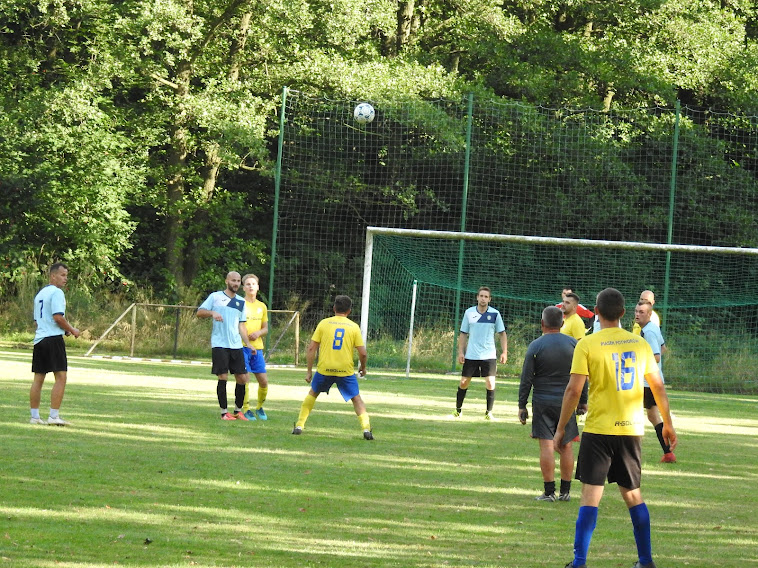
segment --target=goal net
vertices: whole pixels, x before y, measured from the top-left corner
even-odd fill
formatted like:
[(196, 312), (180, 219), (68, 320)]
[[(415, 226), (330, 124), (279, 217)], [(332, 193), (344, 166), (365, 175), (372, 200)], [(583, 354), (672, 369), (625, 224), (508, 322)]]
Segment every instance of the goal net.
[[(133, 303), (108, 328), (103, 330), (85, 355), (107, 357), (128, 357), (138, 359), (181, 360), (210, 361), (210, 345), (211, 323), (209, 319), (196, 318), (196, 306), (139, 303)], [(298, 365), (300, 356), (300, 312), (288, 310), (268, 310), (269, 328), (264, 355), (267, 362), (272, 365)]]
[[(664, 355), (663, 372), (668, 386), (716, 392), (758, 393), (758, 253), (758, 249), (657, 244), (651, 243), (589, 240), (369, 227), (367, 231), (361, 318), (362, 331), (369, 340), (398, 342), (396, 367), (404, 367), (412, 315), (414, 323), (411, 359), (414, 369), (443, 361), (452, 368), (455, 339), (464, 309), (474, 304), (477, 289), (484, 284), (492, 289), (492, 306), (501, 312), (508, 328), (509, 354), (508, 373), (519, 374), (527, 344), (540, 335), (539, 322), (542, 308), (560, 302), (562, 289), (570, 285), (581, 298), (580, 302), (592, 308), (597, 292), (609, 286), (619, 289), (628, 301), (622, 327), (632, 329), (634, 308), (642, 290), (650, 289), (656, 293), (655, 311), (660, 315), (668, 352)], [(410, 313), (415, 281), (416, 285), (415, 314)]]

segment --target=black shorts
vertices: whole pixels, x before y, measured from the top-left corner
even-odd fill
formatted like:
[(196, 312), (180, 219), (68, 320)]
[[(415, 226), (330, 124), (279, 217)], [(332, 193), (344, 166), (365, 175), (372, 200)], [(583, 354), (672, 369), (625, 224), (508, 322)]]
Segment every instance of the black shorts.
[(616, 483), (621, 487), (631, 490), (640, 488), (641, 468), (641, 436), (620, 436), (585, 433), (582, 436), (576, 468), (575, 478), (586, 484), (600, 486), (605, 485), (606, 479), (610, 483)]
[(239, 375), (247, 373), (243, 349), (220, 348), (212, 348), (212, 368), (211, 373), (218, 376), (219, 375), (231, 373), (235, 375)]
[(44, 338), (33, 346), (32, 371), (34, 373), (45, 374), (49, 372), (54, 372), (67, 371), (67, 357), (64, 339), (62, 335), (57, 335)]
[(649, 387), (644, 387), (644, 392), (643, 405), (645, 409), (649, 409), (657, 405), (652, 391)]
[(496, 375), (497, 363), (496, 359), (480, 360), (475, 360), (465, 359), (463, 364), (461, 376), (464, 377), (487, 377)]
[[(561, 412), (561, 407), (559, 406), (532, 404), (532, 427), (531, 438), (553, 440)], [(566, 425), (563, 444), (574, 441), (579, 434), (576, 418), (574, 412)]]

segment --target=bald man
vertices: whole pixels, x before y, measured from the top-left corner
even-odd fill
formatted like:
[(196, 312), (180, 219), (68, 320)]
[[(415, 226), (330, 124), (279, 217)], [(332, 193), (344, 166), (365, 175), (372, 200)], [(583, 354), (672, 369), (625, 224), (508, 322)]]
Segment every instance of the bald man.
[[(655, 303), (655, 294), (650, 290), (643, 290), (640, 295), (639, 302), (645, 303), (649, 303), (651, 307), (650, 321), (659, 328), (661, 327), (660, 317), (652, 308)], [(635, 335), (641, 335), (641, 328), (638, 322), (635, 320), (632, 331)], [(662, 353), (666, 353), (668, 349), (666, 345), (661, 345)]]
[[(196, 314), (200, 318), (213, 318), (213, 323), (211, 339), (212, 355), (212, 368), (211, 373), (217, 376), (217, 394), (222, 420), (248, 420), (241, 411), (244, 403), (245, 387), (249, 379), (245, 363), (243, 344), (252, 350), (246, 327), (245, 299), (236, 294), (241, 284), (240, 273), (232, 271), (226, 275), (226, 288), (211, 294), (199, 307)], [(227, 402), (227, 379), (230, 372), (234, 374), (236, 382), (235, 389), (235, 414), (228, 413)]]

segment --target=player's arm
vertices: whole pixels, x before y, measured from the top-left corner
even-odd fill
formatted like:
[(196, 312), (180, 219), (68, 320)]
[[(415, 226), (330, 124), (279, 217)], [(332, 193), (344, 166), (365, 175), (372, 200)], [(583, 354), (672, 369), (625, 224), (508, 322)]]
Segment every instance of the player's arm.
[(356, 349), (358, 351), (359, 361), (359, 376), (363, 378), (366, 374), (367, 354), (367, 350), (365, 346), (357, 346)]
[(522, 368), (522, 374), (521, 374), (518, 398), (518, 418), (523, 426), (528, 418), (527, 401), (532, 388), (534, 373), (534, 356), (528, 350)]
[(465, 360), (465, 351), (467, 344), (468, 334), (464, 332), (460, 332), (458, 338), (458, 362), (463, 364)]
[(244, 321), (240, 321), (238, 325), (238, 329), (242, 340), (246, 347), (248, 347), (254, 353), (256, 353), (256, 349), (252, 347), (252, 345), (248, 337), (246, 324)]
[(261, 323), (261, 327), (258, 331), (250, 332), (248, 335), (249, 339), (255, 340), (267, 334), (269, 330), (267, 320)]
[(312, 379), (313, 370), (312, 372), (313, 365), (316, 359), (316, 355), (320, 344), (312, 339), (307, 347), (306, 351), (306, 355), (307, 369), (305, 380), (308, 384)]
[(508, 350), (507, 333), (504, 331), (499, 333), (500, 337), (501, 348), (500, 363), (503, 364), (507, 363)]
[(217, 311), (210, 310), (203, 308), (198, 308), (197, 313), (196, 311), (196, 316), (200, 318), (207, 318), (211, 317), (217, 321), (223, 321), (223, 318), (220, 313), (216, 312)]
[(671, 450), (675, 449), (677, 442), (677, 436), (673, 426), (670, 410), (669, 402), (665, 388), (659, 372), (656, 368), (653, 372), (645, 375), (645, 378), (652, 392), (663, 422), (663, 430), (662, 435), (667, 444), (670, 446)]
[(577, 407), (584, 385), (587, 380), (587, 375), (571, 373), (570, 380), (565, 390), (561, 408), (561, 413), (554, 438), (554, 450), (559, 451), (563, 446), (563, 440), (565, 433), (565, 427)]
[(57, 325), (65, 331), (67, 335), (72, 335), (76, 338), (78, 338), (80, 334), (79, 329), (73, 327), (67, 320), (64, 315), (60, 313), (57, 313), (52, 316)]

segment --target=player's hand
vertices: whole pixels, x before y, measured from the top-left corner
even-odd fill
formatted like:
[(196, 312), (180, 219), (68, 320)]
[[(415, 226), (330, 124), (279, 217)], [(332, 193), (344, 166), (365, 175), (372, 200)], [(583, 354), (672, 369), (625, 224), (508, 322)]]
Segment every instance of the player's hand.
[(521, 408), (518, 412), (518, 418), (522, 425), (525, 425), (529, 415), (528, 411), (529, 410), (525, 408)]
[(307, 370), (305, 379), (306, 383), (310, 384), (312, 380), (312, 371), (308, 371)]
[(212, 316), (215, 321), (223, 322), (223, 316), (219, 313), (214, 311), (213, 313), (212, 311), (213, 316)]
[(556, 452), (560, 452), (563, 447), (563, 440), (565, 433), (565, 427), (563, 428), (556, 428), (556, 430), (553, 441), (553, 447)]
[(459, 355), (458, 358), (458, 363), (463, 364), (465, 361), (465, 356), (463, 355)]
[(576, 410), (576, 415), (579, 416), (586, 414), (588, 409), (588, 405), (586, 404), (578, 404)]
[(75, 328), (73, 328), (71, 332), (68, 334), (75, 336), (73, 337), (77, 338), (79, 337), (81, 333), (79, 329)]
[(366, 373), (366, 369), (364, 368), (360, 368), (362, 369), (359, 369), (358, 373), (361, 378), (365, 377)]
[(668, 425), (664, 424), (662, 434), (664, 440), (669, 446), (672, 451), (677, 447), (678, 441), (676, 433), (672, 425)]
[(499, 360), (500, 363), (504, 365), (505, 364), (507, 363), (507, 354), (505, 353), (501, 353)]

